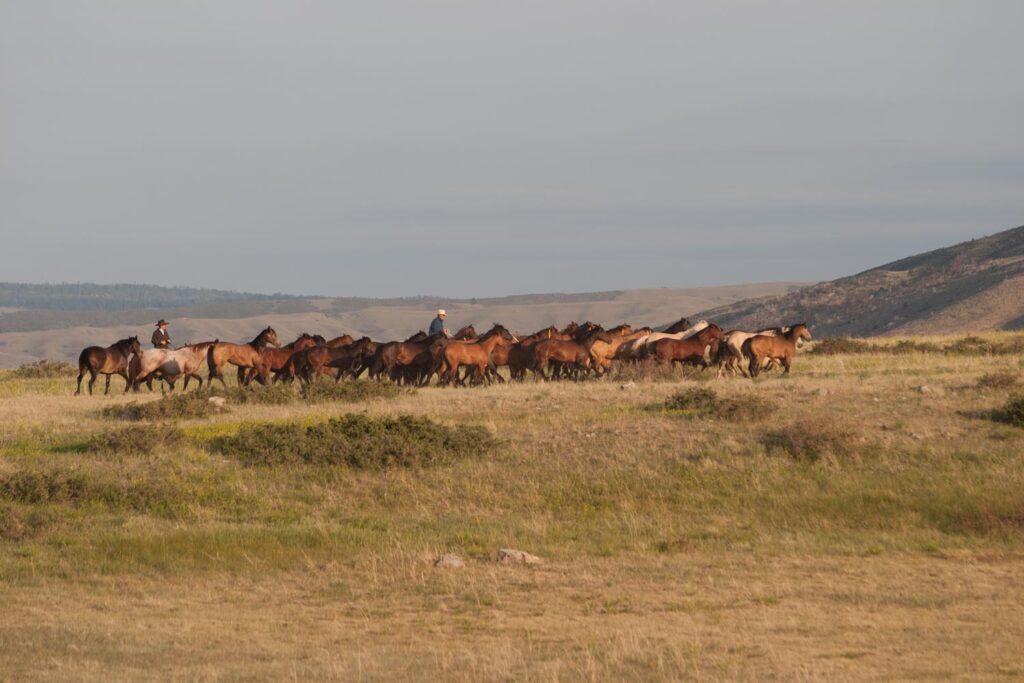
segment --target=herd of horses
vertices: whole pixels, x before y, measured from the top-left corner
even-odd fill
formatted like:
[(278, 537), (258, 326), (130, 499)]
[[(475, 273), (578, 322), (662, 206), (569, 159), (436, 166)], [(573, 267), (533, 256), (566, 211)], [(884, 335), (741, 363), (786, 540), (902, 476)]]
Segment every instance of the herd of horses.
[(551, 326), (525, 336), (517, 336), (498, 323), (481, 335), (470, 325), (451, 335), (418, 333), (402, 341), (376, 342), (367, 337), (356, 339), (347, 334), (329, 340), (320, 335), (304, 333), (290, 343), (282, 345), (274, 329), (268, 326), (248, 343), (233, 343), (216, 340), (191, 344), (175, 349), (142, 349), (137, 337), (122, 339), (108, 347), (90, 346), (80, 353), (76, 395), (80, 394), (83, 377), (89, 373), (88, 390), (91, 395), (97, 376), (105, 375), (104, 394), (108, 394), (112, 374), (126, 379), (125, 392), (161, 379), (173, 390), (177, 381), (183, 378), (185, 390), (192, 378), (202, 385), (201, 370), (205, 367), (209, 384), (218, 379), (224, 385), (224, 368), (235, 366), (239, 384), (286, 382), (312, 383), (323, 377), (358, 379), (364, 373), (372, 379), (389, 380), (399, 384), (424, 386), (436, 378), (440, 386), (464, 386), (506, 381), (499, 370), (506, 367), (511, 381), (523, 381), (531, 375), (537, 379), (580, 379), (608, 374), (613, 362), (654, 362), (665, 365), (717, 366), (719, 377), (725, 372), (754, 377), (778, 364), (788, 374), (797, 346), (812, 337), (806, 324), (749, 331), (727, 330), (703, 320), (693, 324), (684, 317), (661, 332), (624, 324), (608, 329), (593, 323), (572, 323), (561, 329)]

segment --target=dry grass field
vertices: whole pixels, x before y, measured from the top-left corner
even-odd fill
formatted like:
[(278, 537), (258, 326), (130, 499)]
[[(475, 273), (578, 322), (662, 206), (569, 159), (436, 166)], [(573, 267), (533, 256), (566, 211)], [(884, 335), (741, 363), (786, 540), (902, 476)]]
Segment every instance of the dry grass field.
[[(678, 374), (672, 377), (405, 391), (360, 401), (229, 402), (224, 414), (151, 423), (126, 421), (103, 408), (159, 397), (72, 397), (73, 379), (0, 377), (0, 680), (361, 680), (946, 679), (1020, 679), (1024, 668), (1024, 429), (990, 419), (1024, 384), (1023, 356), (921, 352), (824, 355), (802, 352), (788, 379), (772, 373), (756, 381)], [(328, 419), (350, 413), (376, 418), (410, 415), (445, 427), (478, 426), (486, 430), (434, 434), (428, 422), (370, 422), (387, 439), (395, 424), (414, 425), (391, 440), (410, 462), (354, 465), (336, 460), (316, 435)], [(316, 458), (282, 448), (258, 425), (289, 422), (318, 450)], [(505, 566), (491, 559), (498, 548), (519, 548), (542, 557), (542, 564)], [(465, 558), (463, 568), (435, 568), (432, 560), (445, 552)], [(435, 461), (419, 451), (457, 443), (452, 456)]]

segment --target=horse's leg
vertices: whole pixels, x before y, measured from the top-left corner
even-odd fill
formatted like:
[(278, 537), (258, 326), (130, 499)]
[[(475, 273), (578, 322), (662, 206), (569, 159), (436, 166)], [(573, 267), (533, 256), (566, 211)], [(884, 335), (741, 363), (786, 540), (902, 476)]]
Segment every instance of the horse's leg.
[(105, 381), (104, 396), (109, 395), (110, 379), (111, 375), (109, 374), (105, 374)]
[(126, 369), (121, 369), (117, 374), (125, 379), (126, 383), (125, 392), (127, 392), (130, 382), (129, 375)]
[(93, 387), (97, 378), (97, 373), (91, 368), (89, 369), (90, 375), (90, 379), (88, 383), (88, 391), (90, 396), (94, 395), (93, 394)]
[(79, 373), (77, 379), (77, 386), (76, 390), (74, 394), (76, 396), (80, 395), (81, 391), (81, 386), (82, 380), (86, 371), (86, 366), (80, 365), (79, 369)]

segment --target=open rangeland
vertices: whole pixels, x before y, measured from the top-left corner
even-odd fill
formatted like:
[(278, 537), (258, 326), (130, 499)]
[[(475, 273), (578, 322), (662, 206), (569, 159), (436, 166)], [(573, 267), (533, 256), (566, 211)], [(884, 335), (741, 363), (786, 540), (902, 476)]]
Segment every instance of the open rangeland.
[[(159, 395), (73, 397), (75, 375), (41, 379), (0, 373), (0, 680), (529, 680), (1022, 678), (1024, 662), (1024, 429), (989, 418), (1024, 386), (1022, 356), (908, 350), (904, 353), (821, 354), (799, 350), (788, 378), (770, 370), (754, 381), (660, 368), (651, 380), (618, 368), (600, 380), (372, 392), (357, 402), (298, 398), (298, 385), (228, 389), (225, 412), (148, 422), (144, 408)], [(434, 459), (403, 435), (400, 462), (363, 460), (358, 446), (340, 455), (309, 436), (316, 455), (281, 446), (261, 424), (294, 422), (294, 438), (348, 412), (373, 418), (405, 415), (433, 420), (344, 422), (385, 442), (395, 424), (424, 435), (423, 450), (458, 441), (453, 457)], [(541, 564), (503, 565), (492, 560), (498, 548), (518, 548), (541, 557)], [(448, 552), (464, 558), (464, 567), (434, 567), (434, 559)], [(483, 430), (437, 436), (433, 427), (482, 426)], [(241, 401), (248, 391), (280, 402)]]

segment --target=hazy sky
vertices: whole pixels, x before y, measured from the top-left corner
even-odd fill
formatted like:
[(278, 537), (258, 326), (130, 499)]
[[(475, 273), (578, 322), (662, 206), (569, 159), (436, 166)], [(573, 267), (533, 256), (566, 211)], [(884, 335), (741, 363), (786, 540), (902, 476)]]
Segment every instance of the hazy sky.
[(914, 252), (1024, 224), (1024, 1), (656, 2), (628, 1), (303, 2), (298, 0), (0, 1), (0, 280), (137, 282), (338, 295), (483, 295), (839, 277)]

